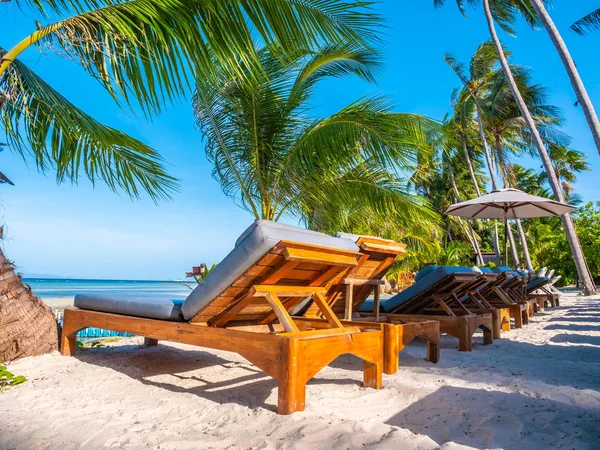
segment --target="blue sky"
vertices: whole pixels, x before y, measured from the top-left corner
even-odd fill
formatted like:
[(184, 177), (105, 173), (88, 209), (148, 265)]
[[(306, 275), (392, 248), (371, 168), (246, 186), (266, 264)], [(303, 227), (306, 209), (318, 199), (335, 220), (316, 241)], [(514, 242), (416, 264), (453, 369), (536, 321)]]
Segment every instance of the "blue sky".
[[(165, 159), (170, 173), (180, 179), (182, 190), (172, 201), (155, 206), (148, 198), (138, 201), (115, 195), (101, 184), (94, 188), (84, 179), (75, 187), (67, 183), (57, 187), (53, 174), (39, 174), (33, 165), (6, 151), (0, 154), (0, 168), (17, 186), (0, 185), (0, 220), (8, 227), (3, 249), (24, 273), (97, 278), (144, 279), (180, 278), (193, 264), (217, 262), (227, 254), (236, 238), (252, 222), (252, 217), (226, 197), (211, 176), (211, 166), (206, 160), (199, 132), (194, 127), (190, 102), (175, 105), (151, 124), (118, 109), (99, 85), (85, 74), (77, 65), (50, 53), (43, 55), (31, 49), (20, 58), (75, 104), (105, 123), (128, 133), (158, 149)], [(468, 19), (464, 19), (450, 0), (444, 9), (434, 10), (431, 0), (384, 0), (376, 8), (388, 20), (385, 32), (385, 64), (376, 86), (350, 79), (325, 82), (318, 90), (314, 102), (314, 115), (328, 115), (364, 94), (385, 94), (392, 98), (398, 111), (417, 113), (440, 119), (448, 112), (450, 95), (458, 80), (443, 61), (443, 54), (450, 51), (466, 62), (480, 43), (488, 38), (482, 9), (471, 10)], [(573, 146), (586, 154), (593, 170), (580, 176), (576, 188), (585, 200), (598, 200), (598, 180), (593, 178), (600, 168), (600, 159), (580, 109), (574, 107), (575, 97), (561, 63), (545, 31), (534, 31), (519, 21), (517, 38), (501, 35), (513, 54), (512, 62), (533, 68), (534, 79), (550, 89), (552, 103), (562, 108), (566, 119), (565, 131), (574, 138)], [(573, 55), (593, 102), (600, 109), (600, 64), (596, 56), (600, 40), (600, 32), (583, 38), (567, 31), (568, 25), (598, 6), (596, 1), (579, 0), (575, 2), (558, 1), (551, 12)], [(0, 47), (9, 48), (35, 29), (36, 14), (21, 11), (12, 3), (0, 3)], [(539, 169), (541, 163), (527, 159), (523, 163)]]

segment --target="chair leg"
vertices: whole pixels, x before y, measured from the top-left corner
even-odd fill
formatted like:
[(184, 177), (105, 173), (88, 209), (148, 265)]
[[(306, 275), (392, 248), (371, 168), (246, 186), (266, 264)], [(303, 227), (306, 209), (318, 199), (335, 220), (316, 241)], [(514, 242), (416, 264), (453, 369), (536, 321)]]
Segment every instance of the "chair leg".
[(492, 344), (494, 339), (492, 330), (485, 326), (483, 326), (479, 328), (481, 328), (483, 332), (483, 344), (486, 345)]
[(306, 362), (303, 357), (303, 350), (301, 346), (301, 342), (297, 339), (287, 339), (282, 342), (282, 357), (279, 368), (278, 387), (278, 414), (291, 414), (298, 411), (303, 411), (305, 408), (306, 384), (307, 380), (306, 369)]
[(64, 327), (61, 338), (61, 346), (60, 351), (63, 356), (74, 356), (76, 349), (76, 332), (69, 335), (65, 333)]
[(472, 337), (469, 329), (468, 322), (466, 318), (460, 317), (458, 320), (458, 327), (459, 351), (472, 351)]
[(522, 322), (525, 326), (526, 325), (529, 323), (529, 308), (525, 308), (525, 309), (522, 313), (523, 317)]
[(382, 389), (382, 364), (373, 363), (365, 360), (364, 363), (364, 374), (363, 376), (364, 386), (375, 389)]
[(156, 339), (145, 337), (144, 340), (144, 346), (157, 346), (158, 344), (158, 339)]
[(522, 328), (523, 325), (522, 320), (522, 316), (519, 305), (511, 305), (509, 308), (510, 316), (515, 322), (515, 328)]
[(510, 319), (510, 314), (508, 310), (504, 309), (502, 313), (501, 312), (502, 320), (501, 318), (502, 327), (502, 331), (510, 332), (511, 328)]
[(500, 312), (498, 309), (492, 311), (492, 316), (493, 338), (496, 339), (500, 339), (501, 337), (502, 324), (502, 320)]
[(383, 324), (383, 373), (390, 375), (394, 374), (397, 372), (399, 365), (399, 354), (401, 350), (400, 346), (402, 341), (402, 339), (400, 335), (402, 328), (395, 325), (386, 323), (387, 324)]
[(77, 332), (86, 327), (80, 326), (76, 320), (71, 316), (71, 311), (65, 310), (63, 321), (62, 333), (61, 334), (60, 351), (63, 356), (74, 356), (76, 349), (76, 336)]
[(432, 363), (436, 363), (439, 362), (440, 356), (440, 339), (439, 332), (435, 339), (429, 338), (427, 341), (427, 360)]

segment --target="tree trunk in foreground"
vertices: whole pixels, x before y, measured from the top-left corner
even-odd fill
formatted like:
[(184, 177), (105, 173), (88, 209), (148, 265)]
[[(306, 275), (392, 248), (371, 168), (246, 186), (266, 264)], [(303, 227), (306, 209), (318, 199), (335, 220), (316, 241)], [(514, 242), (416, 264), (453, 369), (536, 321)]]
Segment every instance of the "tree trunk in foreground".
[[(565, 199), (553, 169), (551, 160), (532, 116), (519, 90), (505, 55), (501, 44), (495, 29), (494, 20), (490, 9), (489, 0), (483, 0), (484, 10), (490, 34), (493, 41), (504, 73), (507, 78), (513, 96), (529, 129), (548, 176), (548, 179), (556, 199), (557, 200), (564, 203)], [(563, 224), (574, 262), (577, 270), (578, 276), (581, 281), (585, 295), (593, 295), (596, 291), (596, 287), (592, 278), (591, 278), (571, 216), (568, 213), (561, 216), (561, 220)]]
[(30, 288), (24, 285), (20, 275), (15, 274), (12, 264), (0, 249), (0, 361), (11, 361), (22, 357), (38, 355), (51, 352), (58, 349), (58, 325), (53, 313), (40, 299), (34, 296)]
[(537, 14), (549, 35), (554, 45), (557, 50), (566, 70), (579, 103), (582, 108), (589, 127), (592, 133), (595, 144), (598, 151), (600, 154), (600, 124), (596, 112), (578, 72), (577, 68), (562, 37), (545, 7), (542, 0), (530, 0)]

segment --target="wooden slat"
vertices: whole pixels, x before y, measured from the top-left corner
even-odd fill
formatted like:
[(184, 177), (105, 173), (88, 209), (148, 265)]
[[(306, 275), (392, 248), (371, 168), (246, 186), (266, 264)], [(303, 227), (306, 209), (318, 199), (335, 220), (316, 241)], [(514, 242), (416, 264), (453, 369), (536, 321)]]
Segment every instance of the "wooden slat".
[(279, 320), (279, 321), (287, 332), (298, 332), (300, 331), (292, 319), (289, 315), (276, 294), (272, 291), (266, 291), (267, 296), (265, 298), (269, 303), (273, 309)]
[(337, 254), (327, 253), (309, 249), (291, 248), (286, 247), (284, 251), (285, 258), (291, 261), (300, 261), (312, 263), (325, 263), (333, 265), (348, 266), (356, 266), (357, 264), (356, 256), (352, 255)]

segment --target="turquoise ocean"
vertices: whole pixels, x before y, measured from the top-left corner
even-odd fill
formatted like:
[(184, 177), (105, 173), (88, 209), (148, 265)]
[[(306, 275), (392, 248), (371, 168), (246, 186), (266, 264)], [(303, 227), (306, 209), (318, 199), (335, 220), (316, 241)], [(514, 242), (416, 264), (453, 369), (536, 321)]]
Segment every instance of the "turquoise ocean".
[(60, 298), (71, 299), (78, 293), (105, 295), (113, 295), (139, 297), (185, 298), (192, 291), (186, 286), (194, 287), (196, 283), (186, 283), (188, 286), (172, 281), (149, 281), (127, 280), (71, 279), (45, 278), (24, 278), (23, 281), (31, 286), (35, 295), (43, 299), (55, 299)]

